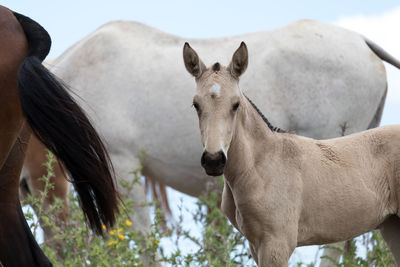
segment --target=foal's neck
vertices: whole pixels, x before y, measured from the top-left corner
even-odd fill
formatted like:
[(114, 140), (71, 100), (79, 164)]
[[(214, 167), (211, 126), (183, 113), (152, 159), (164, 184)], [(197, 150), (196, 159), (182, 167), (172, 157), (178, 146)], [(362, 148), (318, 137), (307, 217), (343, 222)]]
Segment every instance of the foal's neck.
[(225, 169), (225, 177), (232, 186), (238, 179), (246, 177), (257, 165), (261, 160), (265, 160), (274, 153), (277, 142), (277, 133), (272, 131), (264, 121), (260, 114), (255, 109), (245, 96), (242, 95), (241, 100), (241, 105), (238, 111), (234, 133), (228, 153), (227, 165)]

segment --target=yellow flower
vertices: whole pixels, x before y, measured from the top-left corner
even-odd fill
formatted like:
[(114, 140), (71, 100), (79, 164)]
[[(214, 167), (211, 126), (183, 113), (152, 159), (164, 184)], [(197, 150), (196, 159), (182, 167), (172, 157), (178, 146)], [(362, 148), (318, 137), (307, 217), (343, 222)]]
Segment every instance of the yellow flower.
[(119, 234), (118, 236), (122, 241), (125, 237), (123, 235)]
[(122, 229), (124, 228), (119, 228), (117, 231), (118, 233), (124, 230)]
[(132, 222), (128, 220), (126, 220), (126, 224), (127, 226), (131, 226), (132, 224)]
[(113, 230), (108, 233), (111, 235), (115, 235), (115, 230), (114, 232)]
[(159, 244), (159, 240), (157, 239), (155, 239), (154, 244), (157, 245)]
[(104, 230), (106, 230), (106, 227), (103, 223), (102, 228)]
[(110, 246), (114, 245), (115, 243), (116, 245), (116, 241), (109, 241), (108, 244)]

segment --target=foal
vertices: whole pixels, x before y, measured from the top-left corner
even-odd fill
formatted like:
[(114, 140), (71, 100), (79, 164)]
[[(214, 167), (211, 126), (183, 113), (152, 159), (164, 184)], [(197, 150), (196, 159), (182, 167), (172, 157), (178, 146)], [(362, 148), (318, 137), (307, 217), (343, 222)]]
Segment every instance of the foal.
[(184, 63), (187, 70), (195, 77), (197, 89), (192, 103), (198, 114), (202, 142), (204, 150), (200, 163), (208, 175), (217, 176), (224, 174), (224, 186), (221, 209), (231, 222), (249, 241), (252, 255), (259, 266), (287, 266), (289, 258), (296, 246), (330, 243), (349, 239), (379, 227), (398, 264), (400, 257), (400, 222), (398, 215), (399, 200), (400, 126), (383, 127), (340, 138), (321, 141), (285, 133), (271, 126), (267, 120), (250, 100), (246, 98), (239, 88), (238, 83), (248, 64), (248, 50), (243, 42), (234, 54), (228, 68), (216, 63), (208, 69), (187, 42), (183, 50)]

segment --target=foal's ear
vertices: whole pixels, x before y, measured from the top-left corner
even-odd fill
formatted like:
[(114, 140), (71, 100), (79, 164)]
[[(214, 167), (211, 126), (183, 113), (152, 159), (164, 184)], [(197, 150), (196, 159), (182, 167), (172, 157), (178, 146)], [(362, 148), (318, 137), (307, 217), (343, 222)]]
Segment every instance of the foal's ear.
[(237, 49), (233, 55), (232, 60), (228, 67), (233, 77), (237, 78), (244, 73), (247, 68), (248, 64), (248, 52), (246, 44), (242, 41), (241, 44), (239, 48)]
[(197, 54), (194, 49), (193, 50), (187, 42), (186, 42), (183, 49), (183, 53), (184, 63), (186, 68), (188, 72), (194, 76), (194, 77), (199, 78), (204, 71), (205, 71), (206, 67)]

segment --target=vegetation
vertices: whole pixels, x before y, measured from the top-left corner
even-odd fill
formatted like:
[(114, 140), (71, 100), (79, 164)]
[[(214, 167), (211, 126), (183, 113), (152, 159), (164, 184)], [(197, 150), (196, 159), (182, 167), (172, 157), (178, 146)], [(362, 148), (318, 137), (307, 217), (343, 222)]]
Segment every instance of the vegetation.
[[(212, 192), (206, 196), (200, 197), (197, 203), (197, 208), (191, 212), (196, 225), (200, 230), (200, 236), (183, 227), (183, 205), (178, 205), (179, 215), (176, 223), (170, 225), (167, 231), (163, 226), (163, 216), (157, 208), (157, 203), (144, 204), (154, 209), (154, 217), (150, 232), (146, 234), (135, 231), (135, 222), (130, 220), (128, 216), (140, 203), (135, 203), (125, 197), (116, 226), (112, 229), (107, 229), (104, 238), (93, 235), (84, 222), (84, 217), (79, 207), (76, 194), (72, 193), (70, 197), (70, 210), (67, 217), (67, 223), (61, 227), (62, 223), (56, 223), (58, 219), (57, 214), (62, 208), (62, 200), (57, 200), (49, 207), (43, 207), (43, 201), (49, 191), (53, 189), (53, 185), (49, 183), (50, 179), (54, 174), (52, 165), (57, 161), (49, 152), (48, 160), (45, 164), (49, 174), (41, 178), (46, 185), (44, 191), (38, 196), (29, 196), (26, 203), (32, 206), (37, 212), (38, 221), (28, 209), (25, 215), (32, 222), (30, 226), (36, 239), (38, 235), (37, 227), (46, 227), (54, 231), (54, 236), (40, 245), (55, 266), (143, 266), (141, 260), (144, 255), (151, 261), (151, 265), (156, 266), (159, 262), (165, 266), (255, 266), (245, 240), (232, 226), (219, 211), (219, 194)], [(371, 234), (364, 235), (361, 241), (352, 240), (343, 252), (342, 260), (335, 266), (392, 266), (394, 262), (378, 231)], [(135, 178), (131, 182), (123, 181), (119, 183), (129, 192), (134, 184), (140, 182), (139, 170), (135, 170), (133, 174)], [(172, 245), (168, 247), (168, 251), (160, 244), (166, 241)], [(186, 251), (181, 250), (183, 243), (193, 249)], [(358, 249), (366, 250), (361, 257)], [(306, 266), (301, 263), (296, 263), (297, 266)]]
[(373, 231), (373, 232), (365, 234), (360, 237), (359, 238), (347, 241), (343, 250), (340, 250), (342, 257), (341, 261), (339, 263), (334, 261), (330, 259), (336, 266), (344, 267), (361, 266), (365, 267), (374, 266), (395, 266), (395, 263), (391, 253), (387, 247), (382, 237), (378, 231)]

